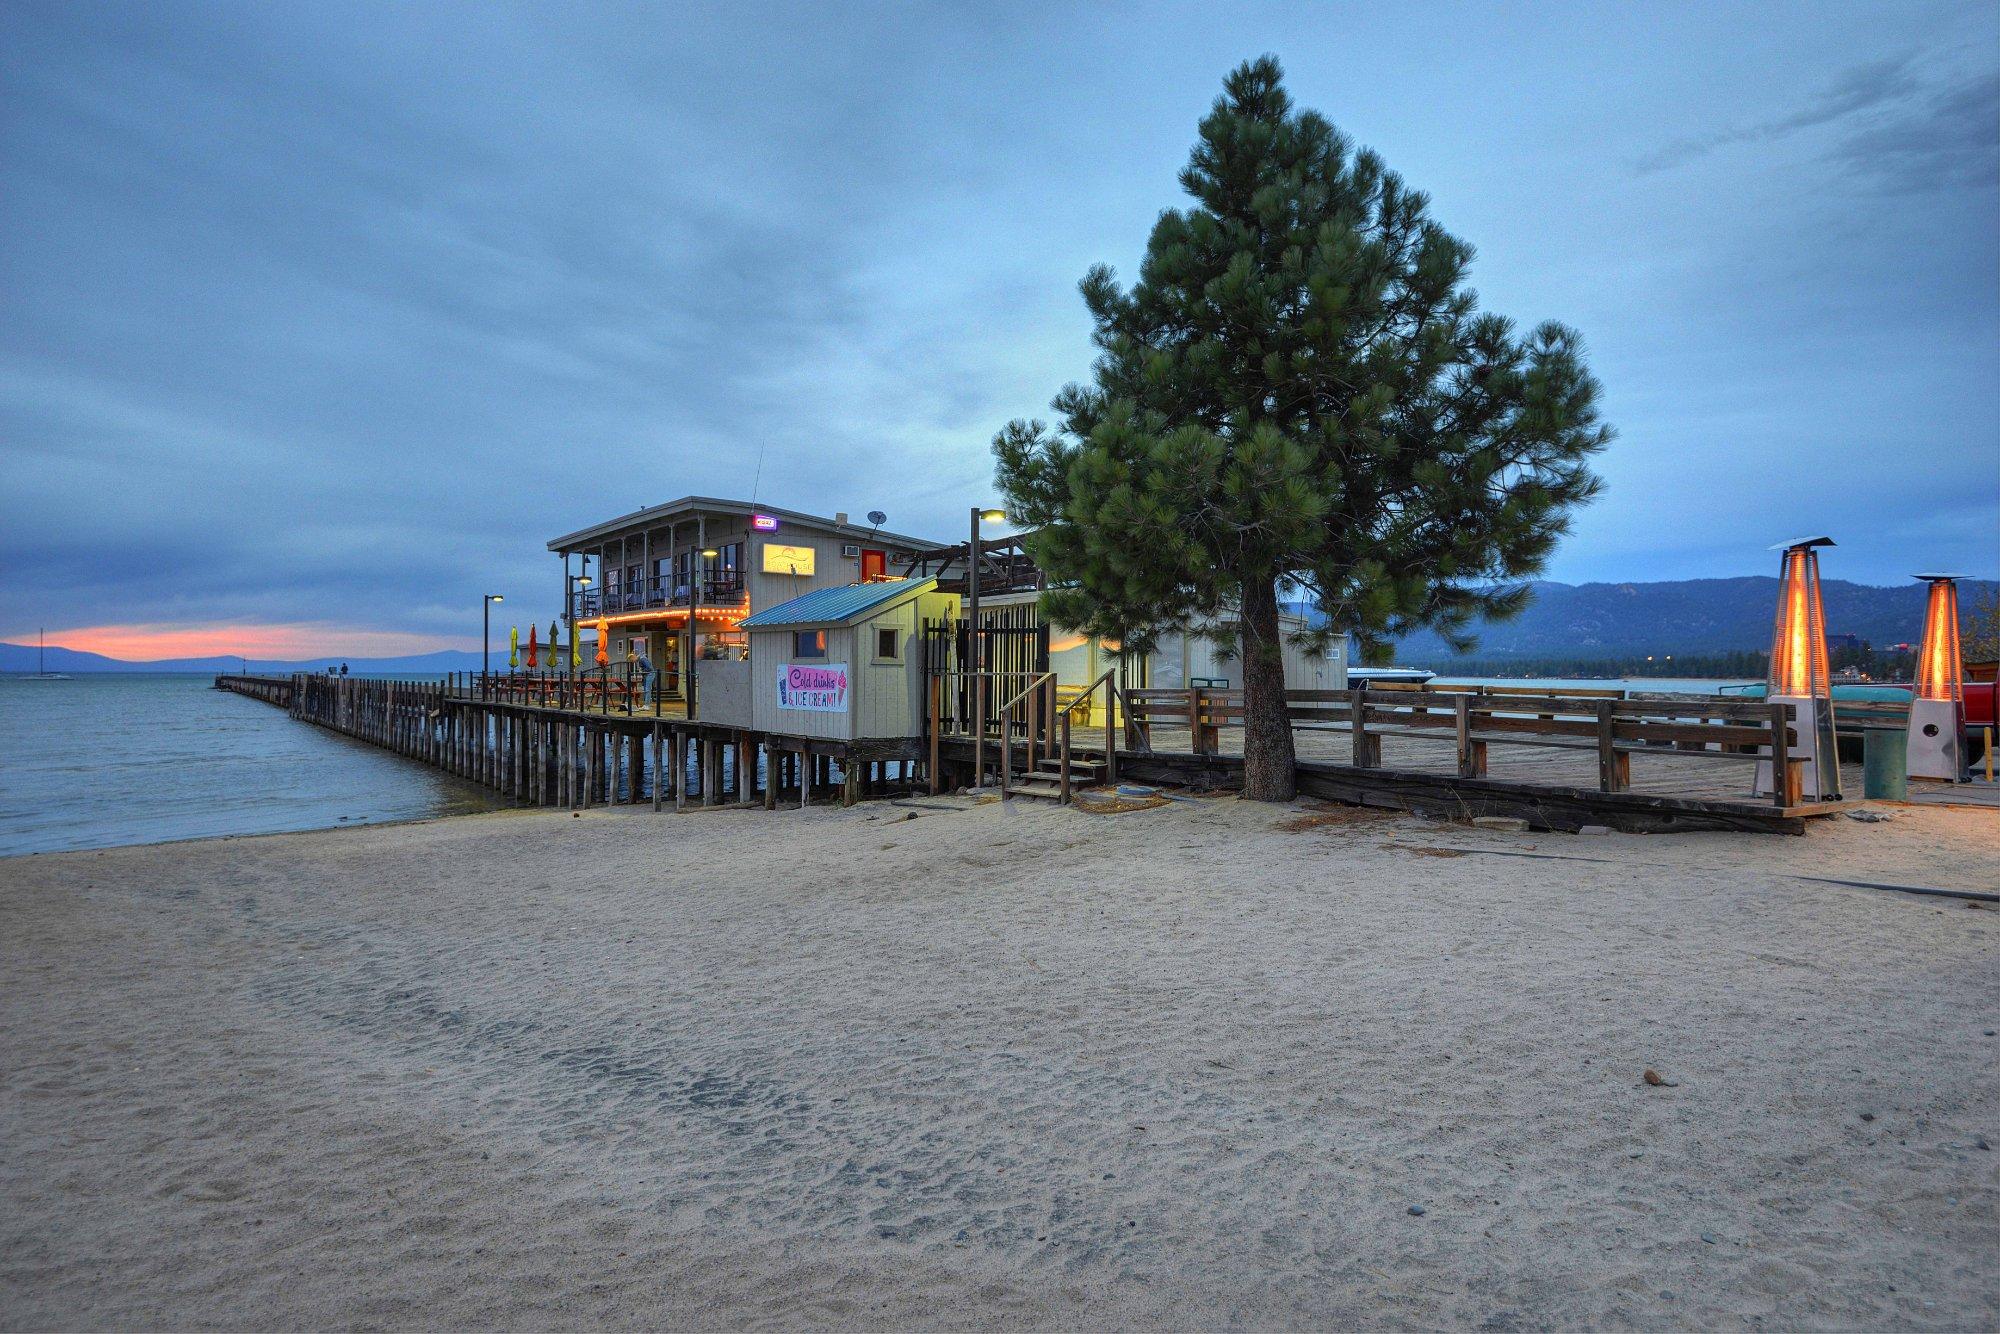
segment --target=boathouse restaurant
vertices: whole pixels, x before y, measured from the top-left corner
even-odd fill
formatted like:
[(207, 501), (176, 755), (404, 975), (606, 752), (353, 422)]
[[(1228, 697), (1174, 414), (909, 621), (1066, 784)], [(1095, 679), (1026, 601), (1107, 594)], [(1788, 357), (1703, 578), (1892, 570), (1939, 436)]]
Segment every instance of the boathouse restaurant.
[(665, 700), (686, 703), (697, 689), (705, 694), (701, 713), (710, 715), (738, 697), (747, 716), (749, 640), (742, 623), (755, 613), (811, 592), (885, 580), (939, 544), (849, 521), (844, 513), (828, 518), (725, 499), (686, 497), (555, 538), (547, 548), (562, 557), (566, 617), (577, 630), (604, 625), (609, 661), (620, 663), (642, 651), (660, 674), (659, 686)]

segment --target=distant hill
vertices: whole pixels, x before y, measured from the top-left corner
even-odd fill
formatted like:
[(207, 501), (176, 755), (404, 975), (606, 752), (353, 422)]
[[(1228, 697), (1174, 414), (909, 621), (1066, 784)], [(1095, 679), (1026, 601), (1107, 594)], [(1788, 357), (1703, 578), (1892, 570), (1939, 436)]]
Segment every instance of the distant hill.
[[(335, 657), (286, 662), (252, 659), (248, 662), (252, 673), (287, 674), (297, 671), (316, 671), (346, 663), (353, 674), (427, 674), (480, 669), (481, 655), (475, 652), (449, 650), (420, 655), (382, 658)], [(47, 671), (75, 674), (88, 672), (231, 673), (242, 670), (243, 660), (238, 655), (141, 661), (129, 661), (51, 645), (47, 650)], [(0, 673), (32, 673), (37, 671), (37, 646), (0, 642)], [(493, 655), (496, 670), (507, 662), (504, 645)]]
[[(1696, 654), (1769, 649), (1778, 585), (1776, 577), (1757, 577), (1659, 582), (1568, 584), (1537, 581), (1529, 607), (1514, 621), (1479, 626), (1473, 657), (1490, 663), (1511, 658), (1607, 658), (1651, 654)], [(1822, 583), (1829, 635), (1854, 634), (1877, 649), (1919, 638), (1927, 588), (1916, 582), (1883, 588), (1830, 579)], [(1402, 640), (1395, 656), (1398, 662), (1433, 666), (1455, 657), (1438, 636), (1424, 631)], [(1968, 604), (1995, 585), (1990, 581), (1968, 581), (1961, 586), (1961, 604)]]

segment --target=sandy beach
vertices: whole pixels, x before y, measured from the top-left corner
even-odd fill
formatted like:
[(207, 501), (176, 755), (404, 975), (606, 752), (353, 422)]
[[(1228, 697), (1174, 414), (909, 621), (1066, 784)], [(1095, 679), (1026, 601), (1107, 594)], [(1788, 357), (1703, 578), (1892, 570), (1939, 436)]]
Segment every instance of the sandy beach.
[(1211, 1326), (1981, 1328), (2000, 1319), (2000, 1001), (2000, 907), (1834, 884), (1839, 879), (1990, 891), (2000, 886), (2000, 817), (1965, 810), (1901, 809), (1884, 825), (1830, 819), (1804, 837), (1519, 835), (1358, 811), (1264, 807), (1220, 797), (1109, 816), (1034, 804), (935, 800), (800, 812), (511, 812), (416, 824), (18, 858), (2, 862), (0, 1321), (7, 1327)]

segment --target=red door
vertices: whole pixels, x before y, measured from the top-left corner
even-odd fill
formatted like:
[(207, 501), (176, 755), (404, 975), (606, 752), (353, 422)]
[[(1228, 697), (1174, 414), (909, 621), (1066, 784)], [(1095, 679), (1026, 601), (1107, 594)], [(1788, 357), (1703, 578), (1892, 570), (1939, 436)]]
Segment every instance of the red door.
[(861, 578), (863, 582), (876, 581), (886, 578), (886, 563), (885, 552), (881, 550), (864, 549), (861, 554)]

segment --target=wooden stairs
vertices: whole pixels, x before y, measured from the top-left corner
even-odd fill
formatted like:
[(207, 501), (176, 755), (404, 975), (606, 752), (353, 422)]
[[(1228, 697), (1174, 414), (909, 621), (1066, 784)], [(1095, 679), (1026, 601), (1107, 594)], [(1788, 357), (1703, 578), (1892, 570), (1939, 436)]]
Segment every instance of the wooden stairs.
[[(1006, 797), (1021, 796), (1059, 802), (1063, 802), (1062, 765), (1060, 757), (1046, 757), (1039, 760), (1036, 768), (1022, 775), (1002, 791)], [(1106, 769), (1105, 760), (1072, 753), (1069, 767), (1071, 791), (1101, 783)]]

